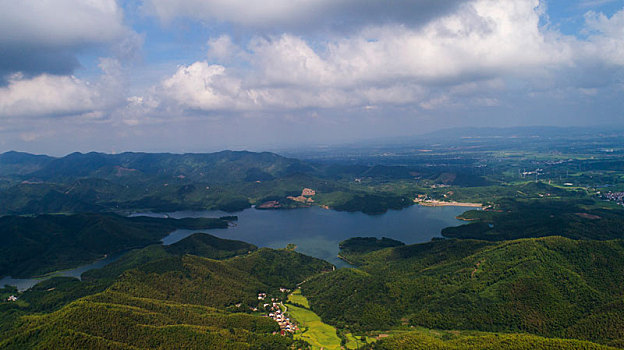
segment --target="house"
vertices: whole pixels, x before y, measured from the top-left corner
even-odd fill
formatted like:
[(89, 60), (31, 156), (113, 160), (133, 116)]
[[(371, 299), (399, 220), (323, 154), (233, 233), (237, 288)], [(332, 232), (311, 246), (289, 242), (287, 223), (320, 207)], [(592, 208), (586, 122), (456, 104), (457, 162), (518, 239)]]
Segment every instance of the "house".
[(308, 188), (304, 188), (302, 191), (301, 195), (304, 196), (314, 196), (316, 194), (315, 191), (315, 190)]
[(18, 298), (16, 296), (12, 295), (8, 297), (7, 300), (7, 301), (12, 302), (18, 301), (17, 300)]

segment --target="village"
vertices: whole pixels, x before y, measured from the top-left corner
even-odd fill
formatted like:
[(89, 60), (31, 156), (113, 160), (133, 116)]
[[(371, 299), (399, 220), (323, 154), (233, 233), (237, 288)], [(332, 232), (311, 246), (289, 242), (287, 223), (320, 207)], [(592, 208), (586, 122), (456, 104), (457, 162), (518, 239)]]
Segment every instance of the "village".
[(604, 193), (603, 197), (610, 201), (614, 201), (618, 204), (624, 206), (624, 192), (609, 192), (605, 194)]
[[(287, 333), (292, 334), (299, 330), (299, 327), (288, 317), (284, 314), (287, 310), (286, 306), (277, 298), (272, 297), (268, 303), (267, 296), (267, 293), (258, 293), (258, 301), (267, 301), (267, 302), (263, 303), (263, 309), (268, 312), (265, 316), (270, 318), (277, 322), (280, 328), (280, 333), (283, 337)], [(291, 290), (284, 288), (280, 288), (280, 293), (289, 293)]]

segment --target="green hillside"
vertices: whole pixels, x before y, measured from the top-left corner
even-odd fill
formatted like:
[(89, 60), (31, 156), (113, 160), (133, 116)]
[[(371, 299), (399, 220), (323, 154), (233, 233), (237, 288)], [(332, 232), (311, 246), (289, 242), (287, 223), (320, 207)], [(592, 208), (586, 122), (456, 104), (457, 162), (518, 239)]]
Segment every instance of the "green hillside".
[[(277, 323), (252, 311), (258, 304), (257, 293), (262, 292), (280, 296), (279, 285), (292, 286), (310, 276), (332, 268), (328, 263), (290, 251), (263, 249), (222, 261), (185, 254), (184, 247), (191, 247), (190, 242), (202, 241), (208, 246), (237, 249), (242, 243), (197, 236), (178, 246), (178, 255), (153, 248), (142, 249), (119, 264), (129, 266), (141, 256), (153, 256), (147, 262), (123, 273), (106, 290), (72, 302), (53, 313), (23, 316), (14, 321), (16, 326), (4, 332), (0, 341), (0, 349), (42, 348), (147, 349), (157, 348), (168, 349), (249, 349), (286, 349), (297, 343), (290, 338), (272, 334), (279, 330)], [(107, 273), (90, 277), (85, 283), (107, 277)], [(283, 271), (278, 281), (268, 274), (276, 271)], [(121, 270), (118, 266), (110, 271)]]
[(82, 279), (86, 281), (99, 281), (106, 280), (113, 281), (124, 272), (131, 269), (137, 268), (147, 263), (173, 256), (182, 256), (186, 254), (190, 254), (212, 259), (224, 259), (233, 257), (242, 254), (247, 254), (258, 249), (256, 246), (248, 243), (234, 240), (223, 239), (204, 233), (195, 233), (175, 243), (167, 246), (159, 245), (153, 245), (140, 249), (136, 249), (128, 252), (117, 260), (99, 269), (90, 270), (82, 274)]
[(22, 175), (34, 172), (39, 170), (55, 159), (44, 155), (37, 155), (21, 152), (10, 151), (0, 154), (0, 176)]
[(222, 152), (199, 154), (141, 153), (134, 153), (130, 152), (118, 154), (90, 153), (74, 153), (50, 161), (39, 169), (29, 174), (30, 177), (49, 181), (62, 181), (72, 178), (90, 177), (108, 179), (117, 181), (128, 180), (136, 180), (150, 178), (172, 178), (180, 176), (198, 181), (207, 180), (214, 183), (229, 183), (237, 181), (248, 181), (265, 180), (291, 173), (304, 171), (309, 169), (298, 160), (286, 158), (269, 152), (257, 153), (242, 151), (220, 151)]
[(154, 299), (134, 298), (120, 293), (106, 292), (71, 303), (53, 314), (23, 317), (18, 329), (6, 335), (0, 342), (0, 348), (7, 349), (41, 348), (74, 349), (84, 348), (95, 349), (199, 349), (216, 348), (231, 349), (265, 348), (286, 349), (292, 343), (290, 339), (270, 334), (278, 329), (276, 322), (266, 318), (244, 314), (231, 314), (210, 307), (177, 303)]
[[(268, 201), (278, 201), (281, 208), (293, 208), (307, 205), (286, 198), (300, 195), (303, 188), (314, 188), (318, 193), (315, 203), (346, 211), (360, 211), (371, 214), (378, 214), (390, 209), (400, 209), (410, 205), (415, 185), (399, 189), (382, 187), (389, 181), (400, 181), (411, 177), (410, 170), (398, 167), (318, 164), (306, 162), (269, 153), (223, 151), (215, 153), (195, 154), (140, 153), (105, 154), (92, 152), (87, 154), (75, 153), (59, 158), (10, 153), (0, 154), (0, 215), (126, 211), (152, 211), (163, 212), (183, 210), (211, 210), (238, 211)], [(353, 178), (365, 175), (368, 186), (354, 186)]]
[(526, 239), (497, 243), (469, 240), (446, 240), (384, 249), (365, 254), (344, 253), (349, 260), (359, 263), (358, 269), (342, 269), (319, 276), (302, 285), (302, 290), (314, 311), (331, 324), (365, 330), (394, 327), (402, 324), (442, 329), (467, 329), (497, 332), (525, 332), (547, 336), (583, 339), (615, 344), (623, 340), (624, 318), (622, 306), (624, 278), (624, 241), (576, 241), (560, 237), (548, 237), (537, 239)]
[(3, 243), (0, 247), (0, 276), (26, 277), (77, 266), (96, 260), (107, 254), (156, 243), (170, 232), (178, 228), (195, 229), (224, 228), (228, 225), (226, 220), (205, 218), (189, 219), (180, 219), (141, 217), (124, 217), (112, 214), (77, 214), (73, 215), (42, 215), (34, 217), (10, 216), (0, 217), (0, 239)]
[[(222, 239), (203, 233), (196, 233), (170, 246), (154, 245), (129, 251), (117, 260), (99, 269), (90, 270), (82, 274), (82, 280), (68, 277), (55, 277), (41, 282), (20, 295), (20, 303), (0, 303), (0, 315), (7, 317), (5, 322), (0, 320), (0, 329), (9, 325), (18, 315), (55, 311), (67, 304), (82, 297), (102, 292), (116, 282), (126, 271), (138, 268), (150, 262), (187, 254), (198, 249), (192, 243), (201, 242), (202, 257), (216, 259), (222, 259), (231, 257), (237, 254), (246, 254), (257, 249), (254, 245), (238, 241)], [(5, 292), (0, 294), (4, 298), (18, 292), (6, 287)]]
[(544, 349), (589, 350), (607, 350), (616, 348), (578, 340), (551, 338), (547, 338), (526, 334), (520, 334), (480, 333), (472, 335), (456, 335), (461, 332), (415, 331), (411, 331), (386, 338), (376, 343), (373, 348), (377, 350), (479, 350), (525, 350)]
[(188, 254), (215, 259), (223, 259), (245, 254), (249, 252), (257, 250), (256, 246), (252, 244), (240, 241), (223, 239), (204, 233), (195, 233), (173, 244), (163, 247), (168, 253), (176, 255)]
[[(603, 240), (624, 238), (624, 232), (621, 228), (624, 224), (624, 211), (619, 208), (605, 208), (603, 203), (596, 203), (590, 199), (561, 198), (555, 199), (549, 198), (526, 200), (507, 198), (499, 200), (496, 210), (472, 210), (464, 213), (459, 217), (472, 222), (455, 227), (449, 227), (442, 230), (443, 235), (450, 238), (479, 239), (495, 241), (534, 237), (541, 237), (557, 235), (575, 239), (592, 239)], [(542, 193), (551, 194), (555, 188), (551, 186), (543, 185)]]

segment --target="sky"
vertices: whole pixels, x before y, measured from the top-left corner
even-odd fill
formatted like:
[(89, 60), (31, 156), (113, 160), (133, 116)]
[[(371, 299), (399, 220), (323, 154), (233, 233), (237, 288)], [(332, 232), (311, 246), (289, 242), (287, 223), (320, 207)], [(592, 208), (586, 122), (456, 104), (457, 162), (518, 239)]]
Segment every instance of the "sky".
[(79, 151), (209, 152), (225, 149), (271, 150), (416, 135), (450, 127), (569, 126), (624, 127), (624, 0), (265, 0), (261, 1), (239, 0), (0, 0), (0, 152), (15, 150), (56, 155)]

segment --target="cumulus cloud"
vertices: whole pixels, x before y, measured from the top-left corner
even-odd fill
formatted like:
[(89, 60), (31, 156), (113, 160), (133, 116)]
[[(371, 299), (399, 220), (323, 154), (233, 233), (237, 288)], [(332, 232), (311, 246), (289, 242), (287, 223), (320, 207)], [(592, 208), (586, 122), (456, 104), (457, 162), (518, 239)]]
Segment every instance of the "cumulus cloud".
[[(200, 151), (208, 141), (222, 148), (224, 138), (246, 145), (254, 138), (271, 142), (291, 134), (296, 144), (304, 134), (314, 141), (411, 133), (410, 128), (422, 131), (453, 125), (501, 125), (520, 124), (613, 122), (621, 114), (624, 68), (624, 10), (614, 13), (587, 12), (581, 22), (585, 30), (566, 25), (558, 12), (548, 13), (547, 0), (370, 0), (268, 0), (263, 2), (243, 0), (145, 0), (123, 4), (110, 0), (0, 0), (0, 120), (0, 145), (11, 135), (25, 143), (35, 140), (40, 145), (79, 134), (85, 144), (109, 145), (112, 134), (138, 145), (138, 140), (150, 140), (162, 150), (193, 139)], [(78, 58), (81, 53), (92, 54), (94, 47), (100, 55), (103, 48), (118, 60), (102, 60), (100, 77), (81, 77)], [(118, 63), (136, 59), (145, 39), (148, 49), (146, 63), (131, 71)], [(141, 7), (168, 24), (155, 29), (150, 18), (132, 18)], [(579, 13), (591, 8), (570, 4), (561, 6)], [(592, 7), (612, 1), (587, 0), (580, 5)], [(137, 25), (138, 35), (124, 23)]]
[(176, 73), (162, 83), (162, 95), (168, 97), (185, 106), (192, 109), (215, 110), (231, 108), (235, 109), (238, 102), (237, 95), (241, 92), (240, 85), (240, 80), (230, 77), (225, 74), (225, 67), (218, 65), (209, 65), (206, 61), (194, 63), (188, 66), (179, 67)]
[(624, 8), (609, 18), (603, 14), (590, 11), (585, 16), (587, 26), (586, 31), (589, 35), (586, 47), (587, 50), (586, 55), (592, 57), (604, 57), (608, 63), (616, 65), (624, 65)]
[[(223, 109), (300, 108), (318, 107), (325, 108), (389, 103), (396, 104), (417, 103), (426, 97), (425, 87), (438, 84), (453, 85), (463, 83), (465, 79), (486, 80), (506, 72), (518, 72), (523, 69), (568, 59), (565, 46), (557, 43), (546, 43), (539, 27), (538, 1), (499, 2), (483, 0), (464, 5), (456, 14), (450, 14), (419, 28), (410, 28), (403, 25), (393, 24), (366, 28), (353, 35), (333, 38), (322, 47), (313, 48), (303, 37), (290, 34), (252, 39), (246, 49), (248, 70), (239, 75), (222, 65), (212, 65), (203, 61), (179, 68), (175, 75), (163, 82), (163, 91), (166, 96), (189, 108), (207, 110)], [(229, 37), (220, 37), (210, 42), (210, 56), (224, 60), (227, 55), (240, 55)]]
[(10, 0), (0, 0), (0, 46), (2, 50), (0, 57), (0, 77), (18, 71), (32, 76), (41, 73), (70, 74), (79, 64), (75, 56), (76, 52), (93, 45), (106, 44), (120, 40), (134, 33), (123, 24), (123, 12), (115, 0), (57, 0), (53, 1), (35, 0), (14, 1)]
[(5, 118), (18, 117), (38, 117), (56, 115), (60, 116), (81, 114), (89, 119), (98, 118), (104, 114), (103, 110), (109, 109), (117, 104), (122, 90), (119, 78), (120, 68), (116, 60), (102, 58), (100, 66), (104, 73), (95, 84), (79, 79), (74, 76), (61, 76), (46, 74), (42, 74), (35, 77), (29, 78), (20, 73), (14, 74), (8, 78), (8, 85), (0, 88), (0, 116)]
[[(283, 110), (314, 108), (328, 108), (355, 107), (364, 104), (389, 103), (399, 104), (412, 102), (422, 96), (423, 88), (416, 84), (394, 84), (390, 86), (339, 86), (334, 86), (326, 81), (315, 79), (312, 72), (309, 76), (302, 76), (302, 80), (295, 84), (296, 80), (274, 75), (270, 72), (264, 72), (255, 78), (247, 76), (248, 80), (244, 80), (221, 65), (211, 65), (205, 61), (200, 61), (187, 66), (181, 66), (174, 75), (163, 81), (157, 90), (157, 94), (163, 99), (187, 109), (206, 111), (238, 111)], [(296, 70), (286, 70), (297, 76)], [(299, 69), (307, 72), (305, 67)]]
[[(222, 62), (218, 66), (202, 60), (181, 68), (161, 84), (161, 94), (183, 108), (206, 111), (362, 107), (373, 105), (414, 105), (426, 110), (458, 105), (491, 107), (501, 105), (505, 89), (511, 89), (529, 96), (532, 90), (550, 89), (557, 84), (575, 85), (565, 79), (578, 79), (585, 72), (593, 72), (590, 65), (624, 65), (624, 10), (610, 17), (590, 12), (586, 15), (587, 38), (583, 40), (540, 26), (540, 19), (544, 12), (539, 0), (525, 1), (477, 0), (461, 4), (454, 12), (444, 14), (419, 27), (412, 27), (397, 23), (367, 26), (350, 35), (333, 36), (321, 43), (312, 43), (303, 36), (285, 33), (280, 35), (256, 36), (249, 41), (244, 49), (233, 43), (229, 35), (210, 40), (209, 58)], [(231, 63), (242, 58), (246, 61), (241, 65), (227, 66)], [(287, 6), (275, 0), (272, 5)], [(217, 2), (207, 2), (211, 6), (216, 6)], [(284, 15), (277, 10), (275, 16)]]

